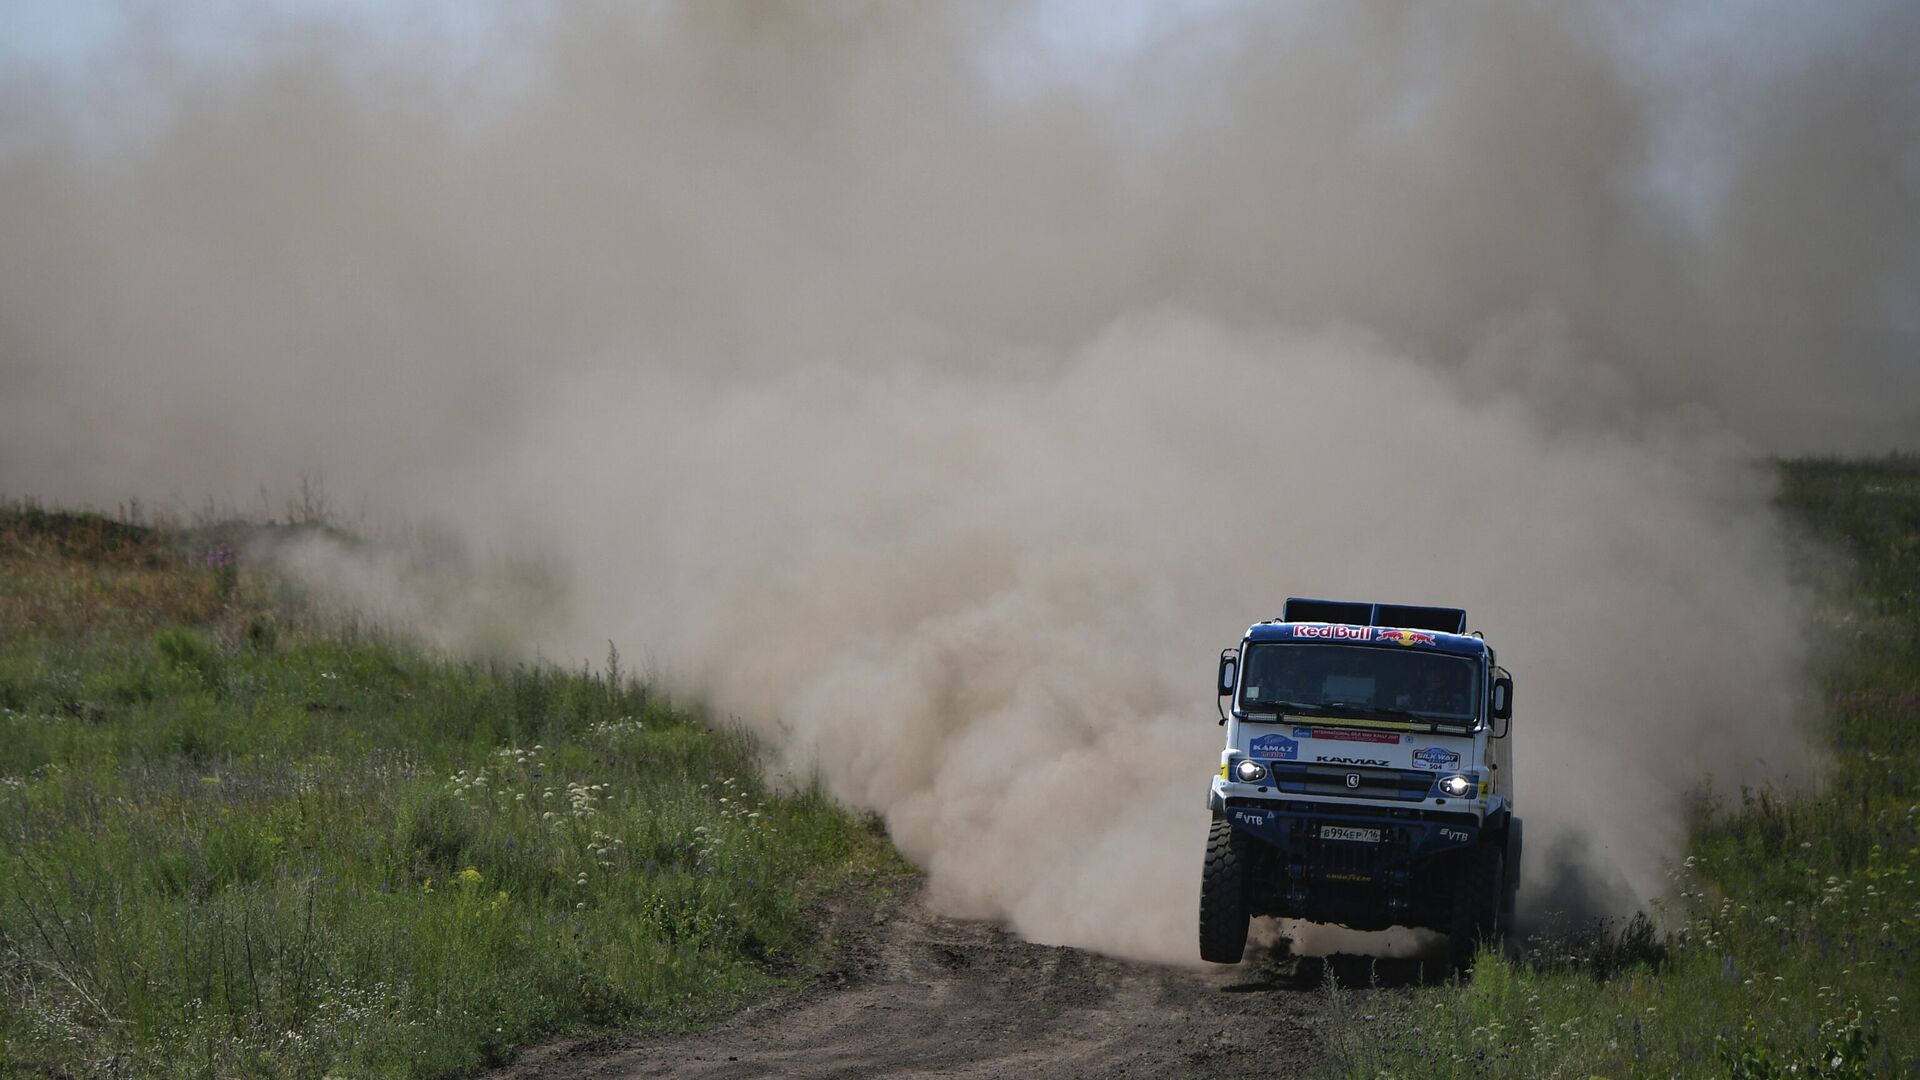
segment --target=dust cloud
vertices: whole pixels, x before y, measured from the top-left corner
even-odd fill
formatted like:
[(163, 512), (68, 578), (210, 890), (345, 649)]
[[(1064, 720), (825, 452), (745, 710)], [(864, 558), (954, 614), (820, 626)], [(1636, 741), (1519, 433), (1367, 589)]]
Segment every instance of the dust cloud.
[[(0, 93), (0, 490), (58, 500), (242, 498), (313, 471), (381, 516), (438, 522), (477, 552), (532, 557), (559, 578), (524, 643), (551, 656), (599, 656), (608, 638), (768, 736), (770, 766), (880, 812), (947, 912), (1002, 920), (1030, 938), (1173, 962), (1191, 961), (1206, 786), (1220, 744), (1207, 691), (1215, 652), (1294, 593), (1466, 606), (1518, 679), (1515, 762), (1539, 896), (1618, 911), (1660, 891), (1690, 788), (1802, 774), (1804, 622), (1763, 454), (1910, 444), (1920, 430), (1919, 9), (1599, 5), (1191, 5), (1147, 16), (1129, 41), (1075, 52), (1073, 5), (686, 3), (624, 13), (596, 4), (519, 15), (492, 65), (407, 64), (352, 21), (249, 23), (247, 63), (185, 62), (162, 20), (142, 19), (109, 65), (125, 100), (16, 70)], [(318, 578), (399, 616), (514, 626), (524, 587), (447, 600), (444, 567), (422, 601), (403, 562), (354, 567), (345, 548), (306, 555)]]

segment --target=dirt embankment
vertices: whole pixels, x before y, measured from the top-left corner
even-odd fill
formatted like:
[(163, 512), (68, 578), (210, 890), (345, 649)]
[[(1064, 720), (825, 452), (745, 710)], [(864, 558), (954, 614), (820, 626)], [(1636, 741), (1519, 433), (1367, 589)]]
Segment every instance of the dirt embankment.
[[(646, 1040), (566, 1041), (532, 1049), (494, 1080), (671, 1077), (707, 1078), (912, 1076), (1201, 1077), (1269, 1076), (1316, 1065), (1323, 1053), (1324, 998), (1316, 991), (1331, 962), (1344, 982), (1357, 981), (1341, 961), (1294, 957), (1283, 950), (1255, 952), (1239, 967), (1196, 972), (1117, 960), (1073, 949), (1026, 943), (991, 925), (950, 920), (933, 914), (914, 896), (889, 905), (849, 931), (841, 963), (803, 994), (766, 1002), (704, 1032)], [(1416, 975), (1416, 962), (1408, 972), (1378, 971), (1384, 981), (1403, 981)]]

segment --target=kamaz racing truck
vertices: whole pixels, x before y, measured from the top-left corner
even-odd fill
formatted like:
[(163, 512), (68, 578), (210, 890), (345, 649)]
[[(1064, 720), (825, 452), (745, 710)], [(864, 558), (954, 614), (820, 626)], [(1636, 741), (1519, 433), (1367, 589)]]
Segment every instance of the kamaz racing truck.
[(1514, 815), (1509, 743), (1513, 685), (1482, 636), (1466, 634), (1466, 614), (1460, 609), (1292, 598), (1280, 619), (1251, 626), (1239, 646), (1221, 654), (1217, 687), (1227, 739), (1209, 799), (1213, 817), (1203, 873), (1199, 928), (1201, 957), (1216, 964), (1241, 961), (1252, 916), (1280, 916), (1370, 930), (1398, 926), (1426, 927), (1447, 933), (1454, 967), (1465, 969), (1480, 943), (1496, 941), (1513, 915), (1521, 850), (1521, 820)]

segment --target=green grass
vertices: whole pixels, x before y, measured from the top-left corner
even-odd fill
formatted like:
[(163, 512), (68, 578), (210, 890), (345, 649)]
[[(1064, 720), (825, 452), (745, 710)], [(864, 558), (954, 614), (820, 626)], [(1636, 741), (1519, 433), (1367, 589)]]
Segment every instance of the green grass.
[(762, 781), (752, 740), (664, 699), (621, 672), (447, 660), (374, 635), (316, 625), (282, 603), (272, 577), (248, 566), (224, 583), (181, 538), (91, 518), (0, 507), (0, 1073), (84, 1076), (450, 1076), (503, 1060), (514, 1047), (557, 1033), (694, 1026), (758, 992), (804, 978), (832, 944), (816, 913), (827, 895), (891, 887), (906, 871), (875, 824), (846, 815), (817, 791), (773, 791)]
[(1675, 871), (1674, 893), (1655, 914), (1664, 939), (1621, 951), (1615, 935), (1609, 962), (1595, 965), (1593, 946), (1548, 945), (1517, 964), (1483, 954), (1472, 982), (1384, 996), (1329, 988), (1335, 1071), (1345, 1075), (1546, 1077), (1716, 1075), (1742, 1077), (1888, 1075), (1920, 1069), (1920, 983), (1914, 966), (1920, 952), (1920, 587), (1920, 457), (1866, 461), (1807, 460), (1784, 463), (1781, 504), (1788, 513), (1847, 560), (1820, 620), (1833, 649), (1818, 673), (1831, 766), (1814, 790), (1747, 790), (1728, 800), (1701, 799), (1688, 858)]

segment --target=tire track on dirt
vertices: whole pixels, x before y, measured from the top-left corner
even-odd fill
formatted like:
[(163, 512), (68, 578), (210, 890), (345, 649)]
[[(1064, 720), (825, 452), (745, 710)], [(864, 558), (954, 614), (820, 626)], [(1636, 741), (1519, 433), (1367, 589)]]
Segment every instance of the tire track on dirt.
[(1315, 1065), (1323, 1057), (1324, 998), (1316, 992), (1329, 962), (1257, 949), (1238, 967), (1209, 970), (1177, 969), (1110, 958), (1080, 950), (1024, 942), (994, 925), (941, 918), (913, 894), (891, 903), (848, 932), (841, 962), (807, 991), (766, 1001), (702, 1032), (653, 1038), (561, 1041), (530, 1049), (493, 1080), (796, 1077), (994, 1077), (1018, 1075), (1073, 1077), (1265, 1076)]

